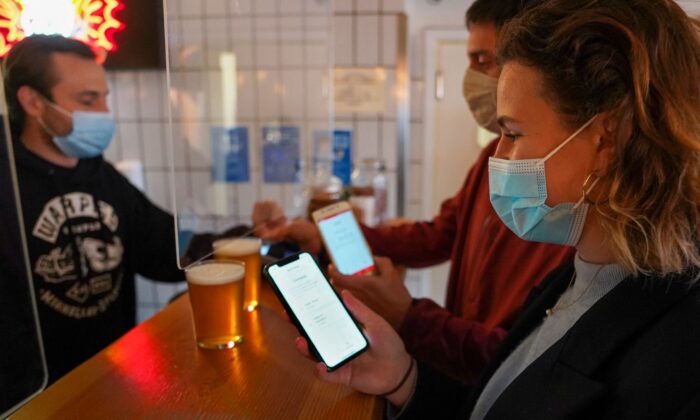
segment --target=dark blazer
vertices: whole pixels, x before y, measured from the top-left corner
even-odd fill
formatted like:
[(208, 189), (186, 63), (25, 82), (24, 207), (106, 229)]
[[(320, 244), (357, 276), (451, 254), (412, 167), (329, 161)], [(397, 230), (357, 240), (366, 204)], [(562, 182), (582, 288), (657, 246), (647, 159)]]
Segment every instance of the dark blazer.
[[(587, 311), (568, 332), (521, 373), (504, 391), (491, 408), (485, 419), (700, 419), (700, 286), (688, 287), (699, 271), (695, 270), (670, 278), (628, 277)], [(568, 286), (573, 272), (573, 263), (569, 262), (550, 273), (540, 286), (534, 288), (524, 305), (518, 319), (469, 396), (469, 389), (424, 365), (419, 366), (418, 383), (413, 397), (400, 418), (451, 418), (468, 419), (481, 392), (502, 362), (543, 320), (546, 309), (552, 307)]]

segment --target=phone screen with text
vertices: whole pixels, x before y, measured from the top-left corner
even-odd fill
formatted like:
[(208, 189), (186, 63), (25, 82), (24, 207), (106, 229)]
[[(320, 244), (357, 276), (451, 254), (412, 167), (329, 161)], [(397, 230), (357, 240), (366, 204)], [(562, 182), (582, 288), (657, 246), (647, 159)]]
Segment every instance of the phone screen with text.
[(374, 262), (370, 251), (367, 246), (360, 228), (351, 210), (347, 210), (324, 219), (318, 222), (319, 229), (330, 254), (331, 254), (337, 270), (342, 274), (347, 275), (356, 275), (370, 273), (374, 268)]
[(301, 253), (298, 259), (281, 266), (277, 265), (269, 266), (268, 275), (274, 283), (301, 326), (316, 349), (322, 361), (331, 369), (367, 347), (367, 341), (350, 315), (313, 259), (309, 254)]

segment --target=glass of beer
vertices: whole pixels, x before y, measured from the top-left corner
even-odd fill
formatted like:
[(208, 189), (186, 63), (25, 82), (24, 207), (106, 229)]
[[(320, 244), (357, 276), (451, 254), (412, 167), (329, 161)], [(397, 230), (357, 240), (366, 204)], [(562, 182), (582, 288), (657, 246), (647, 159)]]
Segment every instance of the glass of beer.
[(213, 242), (214, 258), (220, 261), (233, 261), (242, 262), (245, 266), (245, 274), (244, 301), (243, 305), (244, 309), (250, 312), (254, 311), (259, 304), (261, 283), (261, 261), (260, 250), (262, 243), (261, 239), (249, 237), (249, 238), (224, 239)]
[(229, 349), (241, 344), (243, 337), (241, 333), (243, 317), (243, 295), (245, 272), (243, 264), (226, 261), (203, 261), (187, 268), (186, 274), (195, 327), (196, 340), (199, 347), (207, 349)]

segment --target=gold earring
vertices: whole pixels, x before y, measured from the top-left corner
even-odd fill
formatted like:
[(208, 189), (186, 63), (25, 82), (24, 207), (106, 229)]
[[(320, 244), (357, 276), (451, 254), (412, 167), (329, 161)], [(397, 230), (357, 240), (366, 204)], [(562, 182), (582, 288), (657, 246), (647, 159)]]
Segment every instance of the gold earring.
[[(594, 174), (596, 172), (591, 172), (585, 179), (582, 185), (582, 192), (584, 201), (595, 206), (607, 203), (608, 199), (598, 202), (593, 201), (589, 199), (588, 195), (591, 191), (596, 185), (601, 178)], [(595, 175), (595, 179), (591, 181), (591, 180)]]

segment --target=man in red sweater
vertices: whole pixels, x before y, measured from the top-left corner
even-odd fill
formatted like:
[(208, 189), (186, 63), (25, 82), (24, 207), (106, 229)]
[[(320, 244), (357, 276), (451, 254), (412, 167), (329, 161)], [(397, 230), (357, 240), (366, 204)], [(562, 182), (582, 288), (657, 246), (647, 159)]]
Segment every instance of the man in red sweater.
[[(341, 275), (331, 266), (330, 273), (334, 285), (348, 289), (386, 319), (398, 330), (408, 350), (416, 359), (428, 363), (462, 381), (469, 382), (475, 379), (513, 322), (530, 289), (550, 271), (574, 255), (571, 248), (521, 240), (502, 223), (492, 208), (489, 197), (488, 160), (495, 152), (498, 141), (494, 140), (482, 152), (457, 195), (443, 202), (440, 212), (432, 221), (374, 228), (362, 227), (374, 254), (390, 258), (376, 257), (380, 275), (348, 277)], [(496, 85), (500, 70), (495, 60), (497, 33), (501, 26), (521, 10), (521, 0), (476, 0), (467, 12), (466, 21), (470, 34), (468, 45), (470, 64), (464, 79), (464, 94), (472, 112), (480, 125), (494, 132), (499, 131), (496, 121)], [(413, 268), (429, 267), (450, 260), (451, 264), (445, 308), (428, 299), (412, 299), (391, 262)], [(320, 251), (320, 236), (314, 225), (304, 220), (296, 220), (290, 223), (261, 229), (264, 237), (278, 240), (283, 238), (295, 240), (308, 250)], [(259, 220), (269, 219), (270, 203), (258, 203), (255, 213)]]

